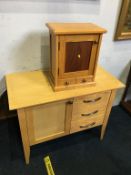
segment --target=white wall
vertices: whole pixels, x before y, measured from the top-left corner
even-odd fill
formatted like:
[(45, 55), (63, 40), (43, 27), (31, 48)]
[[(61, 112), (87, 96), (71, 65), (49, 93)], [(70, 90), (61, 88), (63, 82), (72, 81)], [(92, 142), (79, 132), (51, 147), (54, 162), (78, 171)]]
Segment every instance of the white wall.
[[(0, 95), (6, 89), (5, 84), (4, 75), (11, 72), (40, 69), (39, 68), (48, 67), (49, 54), (48, 53), (49, 47), (48, 30), (45, 26), (45, 23), (50, 22), (93, 22), (107, 29), (108, 33), (104, 35), (100, 55), (99, 63), (109, 71), (124, 82), (126, 78), (129, 68), (129, 61), (131, 58), (131, 40), (125, 41), (114, 42), (113, 39), (114, 34), (119, 11), (121, 2), (121, 0), (4, 0), (0, 0)], [(123, 92), (119, 90), (115, 104), (118, 103), (122, 93)]]

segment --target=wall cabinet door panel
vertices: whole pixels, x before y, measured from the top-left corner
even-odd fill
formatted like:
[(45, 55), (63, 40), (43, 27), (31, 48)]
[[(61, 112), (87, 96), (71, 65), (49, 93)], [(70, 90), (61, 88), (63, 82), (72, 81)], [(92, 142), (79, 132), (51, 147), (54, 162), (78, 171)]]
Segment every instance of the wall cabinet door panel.
[(75, 35), (72, 35), (68, 36), (61, 36), (60, 39), (59, 59), (59, 78), (67, 78), (72, 77), (89, 75), (93, 75), (93, 69), (95, 61), (96, 54), (98, 47), (99, 39), (99, 35), (85, 35), (83, 36), (79, 35), (73, 36)]

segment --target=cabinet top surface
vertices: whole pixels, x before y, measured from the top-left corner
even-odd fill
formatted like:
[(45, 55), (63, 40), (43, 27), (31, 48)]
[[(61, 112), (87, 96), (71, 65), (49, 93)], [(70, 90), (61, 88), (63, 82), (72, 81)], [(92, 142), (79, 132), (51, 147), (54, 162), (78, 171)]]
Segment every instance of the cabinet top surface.
[(116, 89), (124, 87), (124, 84), (122, 83), (114, 77), (109, 73), (104, 70), (103, 68), (99, 67), (97, 68), (96, 77), (96, 85), (89, 86), (85, 87), (77, 88), (71, 90), (67, 90), (56, 92), (53, 91), (47, 77), (47, 73), (42, 71), (43, 70), (25, 72), (15, 73), (10, 74), (6, 75), (7, 93), (8, 91), (9, 106), (10, 110), (28, 107), (31, 106), (38, 105), (61, 100), (69, 99), (75, 97), (79, 97), (79, 96), (91, 94), (100, 92), (110, 90)]
[(90, 23), (48, 23), (46, 24), (50, 31), (57, 35), (62, 34), (90, 34), (95, 33), (93, 34), (100, 33), (105, 33), (106, 31), (105, 29), (98, 26), (94, 24)]

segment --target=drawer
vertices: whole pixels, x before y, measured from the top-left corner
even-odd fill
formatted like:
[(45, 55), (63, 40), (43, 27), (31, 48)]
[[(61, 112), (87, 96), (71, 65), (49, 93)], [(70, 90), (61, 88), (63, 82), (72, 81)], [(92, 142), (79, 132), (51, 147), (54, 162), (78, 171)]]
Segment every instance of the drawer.
[(90, 76), (86, 77), (78, 77), (76, 78), (76, 82), (79, 84), (83, 84), (89, 82), (93, 82), (93, 76), (88, 77)]
[(105, 111), (105, 109), (95, 108), (97, 109), (93, 109), (82, 113), (81, 111), (81, 113), (73, 114), (72, 118), (72, 122), (73, 121), (84, 119), (88, 119), (87, 120), (91, 118), (94, 118), (98, 116), (104, 116), (105, 114), (106, 109)]
[(86, 96), (80, 97), (74, 99), (72, 115), (72, 120), (80, 119), (82, 117), (86, 117), (86, 116), (88, 117), (97, 115), (102, 114), (102, 116), (105, 112), (108, 102), (110, 94), (110, 91), (108, 91), (106, 92), (98, 93)]
[(104, 117), (104, 115), (100, 115), (98, 116), (93, 118), (93, 117), (87, 119), (87, 118), (79, 120), (73, 121), (71, 123), (71, 128), (70, 133), (78, 132), (84, 130), (89, 129), (96, 126), (102, 125)]
[(92, 82), (93, 80), (93, 76), (89, 76), (91, 77), (83, 77), (77, 78), (79, 77), (75, 78), (72, 78), (58, 79), (58, 85), (67, 86), (74, 84), (86, 84), (88, 82)]
[(69, 78), (67, 79), (58, 79), (58, 85), (61, 85), (66, 87), (67, 86), (68, 88), (69, 85), (76, 84), (76, 82), (75, 78)]

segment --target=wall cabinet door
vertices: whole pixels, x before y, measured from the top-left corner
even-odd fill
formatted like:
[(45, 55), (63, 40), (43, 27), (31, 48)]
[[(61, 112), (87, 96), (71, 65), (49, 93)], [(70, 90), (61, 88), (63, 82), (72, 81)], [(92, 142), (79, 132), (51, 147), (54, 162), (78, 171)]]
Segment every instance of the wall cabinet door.
[(60, 36), (60, 40), (59, 57), (59, 78), (65, 78), (74, 77), (82, 75), (84, 76), (87, 75), (93, 75), (94, 68), (96, 60), (97, 50), (99, 42), (99, 35), (72, 35), (68, 36)]
[(63, 102), (58, 102), (47, 104), (42, 105), (26, 109), (27, 125), (29, 137), (30, 145), (32, 145), (38, 143), (58, 137), (68, 134), (69, 134), (70, 126), (71, 114), (72, 116), (71, 109), (71, 104), (70, 104), (66, 101), (61, 101)]

